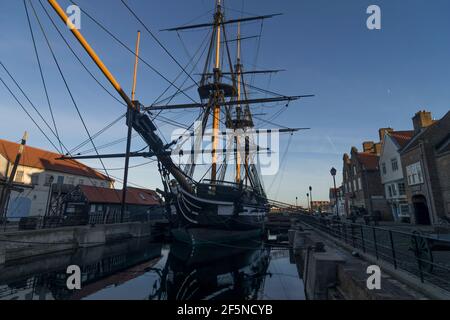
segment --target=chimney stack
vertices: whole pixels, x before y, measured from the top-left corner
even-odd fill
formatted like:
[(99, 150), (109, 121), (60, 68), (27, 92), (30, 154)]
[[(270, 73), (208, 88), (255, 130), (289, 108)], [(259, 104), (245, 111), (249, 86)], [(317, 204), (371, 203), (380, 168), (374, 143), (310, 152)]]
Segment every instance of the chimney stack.
[(433, 124), (435, 122), (433, 121), (431, 112), (429, 112), (424, 110), (416, 113), (414, 117), (413, 118), (412, 117), (415, 134), (419, 133), (421, 131), (425, 128)]
[(394, 129), (392, 128), (383, 128), (379, 129), (379, 134), (380, 142), (383, 142), (384, 140), (385, 135), (386, 133), (390, 133), (394, 131)]
[(372, 141), (365, 141), (367, 142), (363, 142), (363, 152), (373, 153), (375, 151), (374, 149), (375, 143)]

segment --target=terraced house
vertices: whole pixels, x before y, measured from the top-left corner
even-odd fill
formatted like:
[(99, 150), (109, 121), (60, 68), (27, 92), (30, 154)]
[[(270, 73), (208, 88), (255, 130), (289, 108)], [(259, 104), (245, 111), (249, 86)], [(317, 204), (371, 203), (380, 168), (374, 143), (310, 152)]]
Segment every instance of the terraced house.
[(413, 121), (415, 134), (406, 146), (400, 151), (403, 168), (403, 172), (407, 186), (407, 199), (410, 207), (412, 220), (413, 223), (427, 225), (431, 224), (436, 225), (449, 224), (450, 218), (450, 129), (450, 111), (441, 119), (437, 121), (432, 120), (431, 112), (421, 111), (414, 116)]
[[(31, 216), (44, 216), (47, 212), (51, 202), (62, 193), (79, 185), (95, 186), (109, 188), (113, 187), (114, 181), (97, 171), (77, 161), (72, 160), (68, 161), (55, 160), (61, 157), (61, 155), (53, 152), (36, 148), (26, 145), (23, 152), (15, 177), (15, 183), (20, 184), (26, 187), (22, 192), (12, 191), (7, 208), (7, 218), (17, 218)], [(14, 142), (0, 139), (0, 179), (4, 180), (10, 176), (14, 161), (19, 149), (19, 144)]]
[(406, 195), (406, 186), (402, 166), (400, 152), (401, 148), (405, 147), (414, 135), (414, 131), (394, 131), (392, 128), (380, 129), (380, 138), (382, 142), (382, 146), (379, 163), (380, 168), (381, 182), (383, 186), (386, 200), (390, 208), (390, 211), (394, 220), (400, 222), (409, 222), (411, 217), (408, 203)]
[(350, 155), (344, 153), (343, 162), (343, 186), (345, 202), (345, 209), (347, 215), (354, 213), (361, 215), (369, 214), (378, 215), (381, 219), (388, 220), (392, 219), (386, 204), (383, 187), (380, 180), (379, 163), (379, 156), (381, 147), (381, 143), (375, 143), (370, 141), (363, 143), (363, 150), (361, 153), (356, 147), (352, 147)]

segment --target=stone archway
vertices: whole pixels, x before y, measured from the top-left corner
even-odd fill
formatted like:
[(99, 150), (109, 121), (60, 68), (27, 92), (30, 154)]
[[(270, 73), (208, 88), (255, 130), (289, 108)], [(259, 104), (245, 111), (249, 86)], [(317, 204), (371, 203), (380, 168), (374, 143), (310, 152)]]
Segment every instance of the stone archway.
[(423, 225), (430, 225), (431, 223), (430, 213), (429, 210), (425, 196), (421, 195), (417, 195), (412, 198), (412, 200), (414, 212), (416, 224)]

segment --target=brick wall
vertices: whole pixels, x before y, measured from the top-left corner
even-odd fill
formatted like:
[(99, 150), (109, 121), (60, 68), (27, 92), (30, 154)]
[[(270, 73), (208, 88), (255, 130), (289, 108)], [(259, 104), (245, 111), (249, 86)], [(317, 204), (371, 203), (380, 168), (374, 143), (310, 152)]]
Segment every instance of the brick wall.
[(444, 212), (446, 216), (450, 218), (450, 153), (447, 153), (441, 156), (436, 159), (437, 169), (439, 173), (440, 183), (442, 194), (442, 198), (444, 206)]
[[(438, 169), (433, 146), (428, 143), (423, 143), (405, 153), (401, 156), (404, 173), (407, 198), (410, 206), (413, 222), (415, 222), (414, 209), (412, 199), (414, 196), (421, 195), (425, 196), (430, 213), (432, 223), (435, 224), (438, 222), (439, 218), (445, 215), (446, 210), (442, 193), (440, 182), (440, 176), (446, 171)], [(412, 186), (408, 186), (406, 167), (417, 162), (421, 164), (422, 171), (424, 176), (424, 183), (422, 184)], [(445, 161), (442, 161), (441, 165), (445, 166)]]

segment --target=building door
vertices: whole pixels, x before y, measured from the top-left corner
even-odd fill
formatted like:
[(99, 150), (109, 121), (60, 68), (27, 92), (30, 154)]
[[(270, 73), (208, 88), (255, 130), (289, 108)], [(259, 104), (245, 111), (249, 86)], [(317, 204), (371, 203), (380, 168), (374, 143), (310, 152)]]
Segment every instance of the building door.
[(426, 199), (424, 196), (420, 195), (418, 196), (414, 196), (412, 199), (413, 204), (416, 223), (420, 225), (430, 225), (431, 221), (428, 208)]

